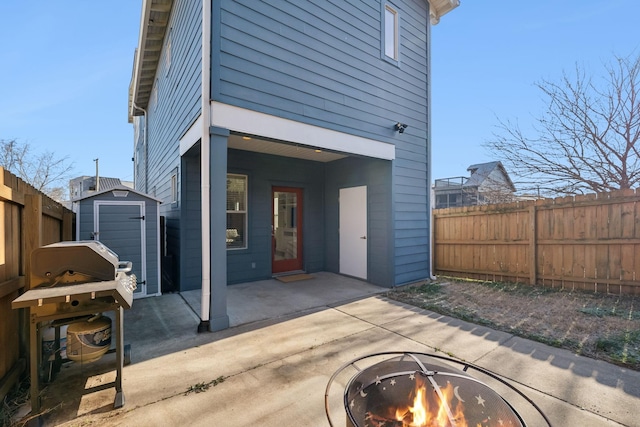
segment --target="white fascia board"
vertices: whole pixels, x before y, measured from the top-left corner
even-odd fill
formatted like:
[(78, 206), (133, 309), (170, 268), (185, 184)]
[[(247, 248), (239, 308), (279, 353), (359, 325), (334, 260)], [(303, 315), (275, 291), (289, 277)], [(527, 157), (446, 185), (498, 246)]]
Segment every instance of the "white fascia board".
[(359, 155), (387, 160), (395, 160), (395, 145), (332, 130), (238, 107), (213, 101), (211, 101), (211, 125), (228, 129), (232, 131), (316, 147), (337, 152)]
[(202, 121), (203, 119), (201, 114), (196, 120), (180, 139), (180, 156), (182, 156), (202, 138), (202, 134), (203, 128)]
[(429, 0), (430, 14), (430, 20), (432, 25), (437, 25), (439, 22), (441, 17), (448, 13), (452, 10), (456, 8), (460, 5), (460, 0)]
[(140, 21), (140, 30), (138, 39), (138, 43), (134, 60), (132, 83), (133, 83), (131, 102), (133, 104), (129, 106), (131, 116), (133, 114), (134, 106), (137, 99), (136, 95), (140, 81), (142, 68), (142, 62), (143, 50), (146, 42), (148, 26), (147, 25), (151, 11), (151, 0), (143, 0), (142, 5), (142, 9)]

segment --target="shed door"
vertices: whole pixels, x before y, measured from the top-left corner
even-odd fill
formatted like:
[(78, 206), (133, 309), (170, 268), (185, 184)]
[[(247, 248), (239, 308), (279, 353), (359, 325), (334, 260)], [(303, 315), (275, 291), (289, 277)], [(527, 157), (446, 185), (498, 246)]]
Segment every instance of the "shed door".
[(94, 201), (94, 233), (95, 239), (100, 241), (117, 254), (121, 261), (131, 261), (133, 265), (133, 272), (137, 278), (138, 286), (133, 297), (147, 296), (146, 275), (146, 244), (144, 223), (145, 219), (145, 202), (122, 202)]
[(360, 187), (345, 188), (339, 189), (339, 245), (340, 273), (364, 279), (367, 279), (367, 186), (358, 186)]

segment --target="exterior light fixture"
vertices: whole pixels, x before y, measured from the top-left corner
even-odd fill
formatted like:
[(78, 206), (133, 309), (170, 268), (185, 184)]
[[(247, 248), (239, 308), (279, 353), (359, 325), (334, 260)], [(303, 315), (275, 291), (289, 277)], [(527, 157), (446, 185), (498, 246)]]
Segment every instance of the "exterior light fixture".
[(396, 131), (402, 134), (408, 126), (408, 125), (403, 123), (397, 122), (394, 127)]

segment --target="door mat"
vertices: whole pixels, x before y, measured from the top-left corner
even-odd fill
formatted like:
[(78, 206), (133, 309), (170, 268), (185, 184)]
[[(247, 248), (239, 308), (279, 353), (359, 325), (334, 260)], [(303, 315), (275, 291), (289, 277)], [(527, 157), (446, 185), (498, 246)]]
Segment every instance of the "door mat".
[(313, 276), (308, 274), (295, 274), (291, 275), (287, 275), (274, 277), (278, 280), (285, 283), (313, 279)]

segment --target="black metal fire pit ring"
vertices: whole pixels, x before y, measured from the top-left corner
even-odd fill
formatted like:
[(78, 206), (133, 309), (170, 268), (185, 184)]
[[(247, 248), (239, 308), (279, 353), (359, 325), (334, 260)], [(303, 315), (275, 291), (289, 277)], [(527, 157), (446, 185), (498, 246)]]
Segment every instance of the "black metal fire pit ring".
[[(330, 378), (325, 390), (325, 411), (330, 427), (335, 427), (330, 417), (329, 404), (328, 400), (331, 387), (336, 377), (350, 366), (359, 372), (363, 371), (355, 364), (366, 359), (381, 356), (407, 356), (414, 359), (418, 364), (422, 364), (411, 355), (421, 355), (454, 363), (463, 366), (462, 371), (465, 372), (470, 369), (474, 370), (486, 375), (508, 387), (528, 402), (539, 414), (545, 421), (548, 427), (553, 427), (550, 421), (538, 405), (525, 394), (508, 381), (496, 374), (486, 369), (468, 362), (441, 355), (420, 352), (408, 351), (391, 351), (387, 352), (380, 352), (370, 354), (356, 358), (342, 365)], [(519, 416), (520, 416), (514, 408), (510, 408)], [(510, 407), (509, 402), (505, 401)], [(524, 420), (521, 420), (525, 425)]]

